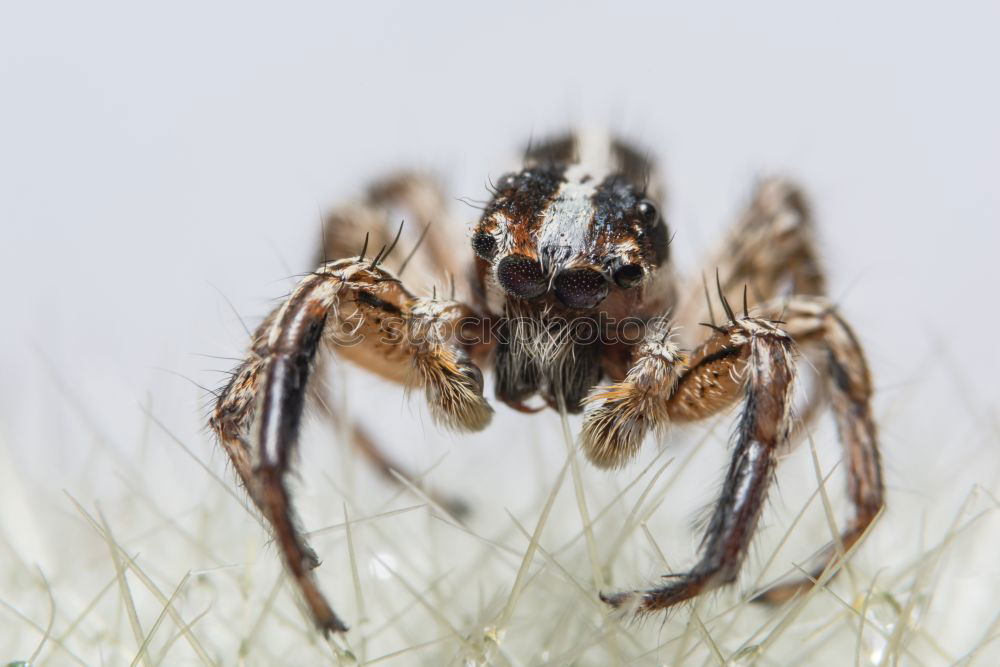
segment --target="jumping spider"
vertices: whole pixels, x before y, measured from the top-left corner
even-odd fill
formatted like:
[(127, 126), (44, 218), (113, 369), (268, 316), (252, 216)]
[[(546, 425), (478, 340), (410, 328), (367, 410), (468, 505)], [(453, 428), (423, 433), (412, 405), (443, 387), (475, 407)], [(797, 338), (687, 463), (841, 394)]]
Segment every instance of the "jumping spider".
[[(526, 403), (536, 397), (555, 409), (584, 414), (579, 446), (596, 467), (617, 469), (633, 459), (648, 433), (661, 433), (666, 424), (708, 419), (742, 400), (731, 463), (704, 538), (699, 562), (689, 571), (650, 589), (600, 595), (606, 603), (646, 613), (665, 609), (736, 579), (759, 517), (778, 458), (825, 403), (831, 405), (844, 449), (853, 513), (836, 546), (825, 549), (816, 572), (857, 541), (883, 506), (883, 486), (868, 366), (855, 335), (827, 299), (809, 212), (802, 192), (788, 181), (770, 180), (758, 185), (750, 206), (706, 266), (726, 320), (716, 322), (705, 276), (679, 283), (669, 262), (669, 237), (650, 160), (630, 145), (601, 133), (575, 133), (528, 147), (521, 170), (499, 177), (470, 238), (474, 259), (470, 270), (460, 267), (441, 226), (448, 217), (440, 189), (427, 177), (405, 172), (373, 185), (364, 200), (338, 210), (326, 221), (323, 260), (256, 329), (249, 352), (219, 396), (210, 423), (251, 497), (266, 518), (318, 627), (322, 632), (347, 630), (318, 588), (311, 571), (319, 562), (298, 529), (286, 480), (321, 345), (387, 379), (422, 388), (435, 420), (452, 430), (477, 431), (489, 425), (493, 411), (483, 395), (483, 368), (493, 368), (495, 398), (516, 410), (537, 410)], [(473, 296), (469, 304), (433, 296), (416, 296), (398, 278), (411, 258), (450, 275), (468, 276)], [(810, 392), (799, 425), (793, 427), (792, 406), (799, 347), (808, 355), (820, 378)], [(423, 233), (408, 257), (393, 258), (396, 213), (402, 209)], [(758, 599), (777, 603), (812, 584), (807, 578), (768, 589)], [(353, 440), (385, 471), (391, 466), (365, 432), (355, 427)], [(640, 323), (640, 334), (627, 339), (614, 322)], [(361, 240), (382, 250), (370, 258), (357, 250)], [(580, 323), (598, 336), (577, 337)]]

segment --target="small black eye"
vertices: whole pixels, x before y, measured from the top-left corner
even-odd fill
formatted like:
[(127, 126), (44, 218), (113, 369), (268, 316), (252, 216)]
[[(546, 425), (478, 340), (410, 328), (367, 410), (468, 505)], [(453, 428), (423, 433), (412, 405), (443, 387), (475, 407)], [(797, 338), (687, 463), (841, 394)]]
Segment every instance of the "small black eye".
[(518, 186), (518, 178), (516, 173), (511, 172), (504, 174), (498, 179), (494, 185), (495, 189), (498, 193), (514, 189)]
[(656, 205), (651, 201), (647, 199), (643, 199), (636, 207), (636, 211), (643, 222), (648, 225), (652, 225), (658, 218), (658, 211)]
[(472, 239), (472, 246), (477, 256), (490, 261), (496, 253), (497, 249), (497, 243), (495, 238), (490, 234), (486, 232), (477, 232)]
[(627, 264), (616, 270), (613, 276), (615, 282), (620, 288), (627, 289), (635, 286), (642, 280), (644, 273), (643, 268), (637, 264)]

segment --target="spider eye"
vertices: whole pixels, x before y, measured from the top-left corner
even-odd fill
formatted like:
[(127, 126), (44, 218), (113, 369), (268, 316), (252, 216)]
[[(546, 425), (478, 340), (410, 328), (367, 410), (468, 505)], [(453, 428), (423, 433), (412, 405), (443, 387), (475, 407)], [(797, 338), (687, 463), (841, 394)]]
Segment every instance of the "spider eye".
[(497, 243), (495, 238), (490, 234), (486, 232), (477, 232), (472, 239), (472, 246), (476, 255), (486, 260), (491, 260), (497, 252)]
[(642, 280), (644, 273), (643, 268), (637, 264), (628, 264), (621, 267), (615, 271), (613, 277), (616, 284), (623, 289), (627, 289), (636, 286)]
[(510, 172), (501, 176), (494, 185), (497, 192), (502, 192), (516, 188), (518, 184), (517, 174)]
[(653, 202), (647, 199), (642, 199), (636, 207), (636, 211), (642, 222), (648, 225), (651, 225), (656, 222), (659, 214), (656, 206)]
[(591, 269), (582, 268), (580, 269), (567, 269), (558, 274), (554, 282), (556, 297), (566, 306), (577, 309), (589, 309), (595, 307), (608, 295), (608, 284), (603, 275)]
[(510, 255), (505, 257), (498, 263), (496, 272), (498, 281), (503, 290), (509, 294), (524, 299), (533, 299), (542, 295), (548, 287), (548, 277), (543, 270), (540, 264), (533, 259), (522, 255)]

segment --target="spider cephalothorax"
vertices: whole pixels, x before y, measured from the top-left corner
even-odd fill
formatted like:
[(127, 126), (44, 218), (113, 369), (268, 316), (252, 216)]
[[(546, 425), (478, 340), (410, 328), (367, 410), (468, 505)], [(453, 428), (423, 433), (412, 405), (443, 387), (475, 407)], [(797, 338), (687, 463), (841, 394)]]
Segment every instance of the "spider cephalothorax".
[(594, 155), (585, 162), (573, 155), (548, 155), (544, 161), (534, 157), (522, 171), (503, 175), (495, 185), (495, 194), (473, 232), (472, 245), (477, 258), (477, 274), (487, 297), (486, 305), (493, 314), (501, 314), (507, 298), (558, 305), (567, 311), (620, 310), (622, 304), (640, 299), (642, 295), (627, 292), (648, 283), (668, 257), (667, 228), (656, 203), (646, 196), (644, 182), (630, 179), (625, 168), (608, 165), (609, 152), (601, 161)]
[[(549, 404), (577, 413), (585, 396), (603, 374), (604, 348), (621, 346), (607, 325), (636, 315), (641, 309), (658, 314), (670, 308), (674, 297), (669, 273), (664, 266), (668, 259), (668, 230), (657, 203), (646, 193), (652, 165), (619, 142), (607, 142), (602, 136), (566, 136), (543, 144), (540, 149), (528, 150), (523, 170), (506, 174), (494, 183), (494, 196), (472, 234), (481, 307), (490, 315), (511, 321), (501, 330), (496, 351), (496, 396), (519, 409), (533, 393), (540, 392)], [(600, 330), (596, 340), (585, 337), (587, 332)], [(624, 369), (612, 369), (613, 376)]]
[[(688, 571), (650, 588), (601, 596), (607, 603), (652, 613), (737, 579), (779, 457), (804, 430), (793, 426), (792, 400), (799, 348), (814, 352), (810, 359), (824, 380), (810, 395), (803, 414), (808, 421), (829, 404), (844, 448), (853, 513), (837, 544), (824, 551), (814, 575), (858, 541), (883, 506), (883, 487), (868, 367), (856, 336), (826, 298), (808, 207), (799, 188), (778, 178), (761, 183), (748, 209), (701, 274), (686, 282), (676, 282), (669, 261), (668, 234), (651, 162), (628, 144), (601, 133), (571, 133), (528, 148), (521, 168), (497, 179), (481, 218), (472, 228), (473, 267), (464, 271), (442, 229), (448, 215), (439, 188), (428, 178), (407, 172), (374, 184), (364, 199), (337, 210), (326, 224), (323, 261), (257, 329), (247, 356), (220, 393), (210, 422), (253, 500), (266, 517), (320, 630), (347, 630), (317, 587), (311, 570), (319, 563), (298, 529), (285, 481), (321, 345), (387, 379), (422, 389), (436, 421), (464, 432), (485, 429), (494, 413), (484, 395), (483, 367), (493, 370), (496, 398), (517, 410), (585, 411), (579, 445), (590, 461), (603, 469), (623, 466), (633, 458), (648, 435), (663, 435), (666, 425), (707, 419), (742, 401), (731, 464), (704, 537), (700, 560)], [(427, 274), (469, 275), (472, 304), (413, 293), (399, 278), (412, 259)], [(422, 232), (409, 255), (392, 255), (400, 233), (389, 217), (401, 208)], [(355, 424), (352, 442), (385, 473), (398, 468), (382, 455), (370, 434)], [(776, 603), (812, 584), (807, 578), (770, 588), (757, 598)], [(705, 274), (715, 276), (714, 298), (709, 295)], [(439, 497), (440, 502), (459, 512), (459, 503)], [(545, 402), (538, 408), (526, 406), (535, 395)], [(367, 258), (369, 241), (381, 251)], [(334, 420), (341, 416), (319, 401)]]

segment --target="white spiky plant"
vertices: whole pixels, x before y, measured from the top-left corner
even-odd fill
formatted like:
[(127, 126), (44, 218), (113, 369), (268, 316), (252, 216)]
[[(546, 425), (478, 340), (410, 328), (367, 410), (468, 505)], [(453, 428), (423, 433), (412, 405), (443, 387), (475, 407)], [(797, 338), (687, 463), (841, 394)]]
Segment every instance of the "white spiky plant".
[[(156, 401), (141, 408), (147, 427), (128, 456), (93, 432), (80, 437), (97, 442), (77, 484), (59, 492), (35, 471), (16, 470), (10, 460), (1, 465), (2, 565), (0, 586), (0, 660), (38, 665), (196, 664), (659, 665), (752, 664), (781, 665), (997, 664), (1000, 624), (995, 598), (1000, 572), (994, 557), (998, 543), (997, 485), (979, 486), (968, 480), (998, 479), (996, 450), (951, 483), (923, 490), (898, 477), (896, 426), (912, 416), (883, 401), (890, 483), (889, 508), (841, 573), (829, 573), (811, 593), (780, 608), (764, 608), (745, 601), (765, 582), (790, 574), (830, 537), (844, 508), (834, 433), (825, 427), (782, 464), (753, 554), (738, 585), (664, 616), (636, 620), (608, 613), (597, 592), (638, 585), (692, 562), (698, 533), (689, 523), (699, 506), (711, 501), (726, 455), (728, 424), (668, 434), (669, 446), (649, 445), (641, 461), (619, 473), (596, 472), (578, 455), (569, 434), (575, 426), (550, 413), (530, 418), (501, 416), (492, 431), (472, 438), (452, 438), (437, 431), (417, 406), (386, 410), (385, 405), (408, 405), (386, 389), (384, 402), (358, 401), (359, 418), (379, 423), (396, 453), (425, 470), (421, 483), (468, 500), (473, 512), (462, 524), (417, 488), (386, 484), (340, 443), (344, 439), (324, 424), (310, 423), (305, 434), (296, 497), (320, 558), (319, 579), (352, 630), (327, 641), (314, 632), (280, 566), (279, 558), (207, 435), (179, 438), (174, 431), (194, 430), (160, 420)], [(373, 383), (346, 371), (335, 382)]]

